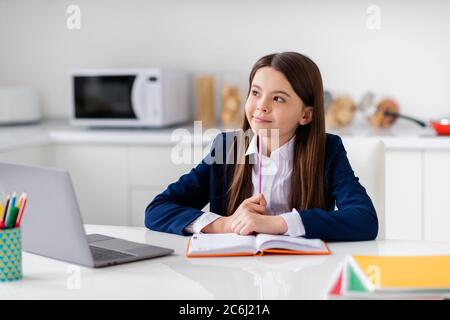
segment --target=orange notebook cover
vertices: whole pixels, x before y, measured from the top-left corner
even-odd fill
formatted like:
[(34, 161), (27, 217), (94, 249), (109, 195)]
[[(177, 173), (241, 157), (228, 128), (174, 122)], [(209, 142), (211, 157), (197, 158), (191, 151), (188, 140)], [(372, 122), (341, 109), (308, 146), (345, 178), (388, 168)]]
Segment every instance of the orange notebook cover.
[(255, 236), (242, 236), (231, 233), (225, 234), (197, 234), (192, 236), (187, 243), (186, 256), (191, 258), (202, 257), (249, 256), (271, 254), (302, 255), (327, 255), (331, 253), (326, 244), (319, 239), (306, 239), (302, 237), (294, 238), (288, 236), (278, 235), (259, 234)]

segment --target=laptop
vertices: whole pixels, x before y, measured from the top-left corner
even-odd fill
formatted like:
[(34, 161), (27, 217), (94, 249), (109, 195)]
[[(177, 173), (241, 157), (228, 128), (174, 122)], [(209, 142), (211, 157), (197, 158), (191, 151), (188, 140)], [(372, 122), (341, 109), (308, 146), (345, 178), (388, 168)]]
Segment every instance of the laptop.
[(64, 170), (0, 162), (0, 194), (5, 197), (7, 193), (18, 192), (26, 192), (28, 196), (27, 206), (21, 223), (22, 233), (22, 247), (24, 251), (72, 263), (94, 268), (103, 267), (158, 257), (172, 254), (174, 250), (167, 248), (129, 241), (99, 234), (86, 235), (79, 208), (69, 173)]

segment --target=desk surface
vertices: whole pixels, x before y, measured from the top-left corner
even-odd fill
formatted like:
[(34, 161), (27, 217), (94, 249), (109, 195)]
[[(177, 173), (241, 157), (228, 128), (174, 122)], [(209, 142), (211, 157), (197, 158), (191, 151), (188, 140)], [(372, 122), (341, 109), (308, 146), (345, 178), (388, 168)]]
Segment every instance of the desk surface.
[(328, 243), (332, 254), (328, 256), (266, 256), (244, 257), (206, 258), (189, 259), (184, 256), (188, 237), (174, 235), (150, 231), (144, 228), (86, 225), (86, 232), (103, 234), (138, 242), (173, 248), (176, 252), (170, 256), (100, 269), (90, 269), (27, 253), (23, 253), (23, 264), (24, 278), (19, 281), (1, 284), (0, 299), (321, 299), (326, 297), (326, 292), (338, 267), (347, 254), (392, 255), (413, 255), (450, 254), (450, 242), (412, 241), (388, 240), (347, 243)]

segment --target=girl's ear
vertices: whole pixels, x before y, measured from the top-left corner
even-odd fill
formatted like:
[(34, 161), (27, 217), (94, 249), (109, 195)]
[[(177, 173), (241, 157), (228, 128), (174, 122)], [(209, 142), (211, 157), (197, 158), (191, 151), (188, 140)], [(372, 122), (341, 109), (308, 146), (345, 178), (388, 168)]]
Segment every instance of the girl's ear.
[(300, 118), (299, 123), (301, 125), (305, 125), (309, 124), (312, 120), (313, 114), (313, 107), (308, 107), (306, 105), (303, 111), (302, 117)]

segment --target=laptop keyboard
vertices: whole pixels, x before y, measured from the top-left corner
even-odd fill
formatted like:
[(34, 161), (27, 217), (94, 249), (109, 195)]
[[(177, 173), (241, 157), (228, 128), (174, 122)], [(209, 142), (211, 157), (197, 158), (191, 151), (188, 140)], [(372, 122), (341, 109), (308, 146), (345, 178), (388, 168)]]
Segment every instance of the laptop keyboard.
[(94, 260), (97, 261), (101, 261), (112, 260), (121, 259), (129, 257), (133, 257), (134, 255), (111, 250), (98, 247), (94, 246), (90, 246), (91, 251), (93, 255)]

